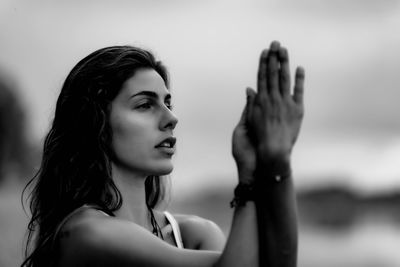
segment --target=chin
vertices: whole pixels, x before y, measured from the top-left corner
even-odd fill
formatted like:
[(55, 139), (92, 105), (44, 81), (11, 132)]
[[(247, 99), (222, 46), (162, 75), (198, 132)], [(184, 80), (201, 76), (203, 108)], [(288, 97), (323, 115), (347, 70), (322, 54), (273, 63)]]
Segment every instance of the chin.
[(148, 164), (142, 165), (142, 171), (145, 175), (149, 176), (152, 175), (157, 176), (161, 176), (170, 174), (173, 170), (173, 165), (171, 160), (158, 160), (154, 161), (150, 161), (146, 162)]
[(161, 166), (153, 170), (152, 175), (161, 176), (170, 174), (172, 172), (173, 168), (172, 164), (168, 166)]
[[(170, 160), (166, 161), (164, 160), (162, 161), (154, 161), (150, 163), (149, 161), (145, 162), (136, 162), (134, 163), (136, 164), (119, 162), (114, 164), (119, 167), (137, 174), (139, 174), (147, 176), (160, 176), (167, 175), (171, 173), (173, 169), (173, 165), (171, 161)], [(140, 165), (140, 168), (136, 167)]]

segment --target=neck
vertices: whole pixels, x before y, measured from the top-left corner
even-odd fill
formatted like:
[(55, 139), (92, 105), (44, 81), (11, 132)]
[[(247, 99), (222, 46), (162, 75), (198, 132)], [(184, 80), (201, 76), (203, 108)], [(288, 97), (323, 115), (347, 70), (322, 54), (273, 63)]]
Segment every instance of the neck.
[(148, 210), (146, 204), (145, 187), (145, 183), (146, 176), (136, 174), (130, 171), (123, 169), (113, 163), (112, 170), (112, 176), (113, 180), (121, 194), (122, 195), (123, 203), (120, 209), (115, 212), (115, 216), (118, 218), (131, 221), (149, 230), (149, 223)]

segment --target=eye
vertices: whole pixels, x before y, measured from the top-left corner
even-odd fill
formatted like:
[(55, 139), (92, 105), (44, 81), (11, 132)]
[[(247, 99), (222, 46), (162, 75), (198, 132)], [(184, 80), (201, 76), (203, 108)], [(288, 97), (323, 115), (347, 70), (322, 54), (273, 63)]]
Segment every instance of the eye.
[(148, 101), (140, 104), (135, 108), (144, 110), (152, 108), (153, 104), (152, 102)]
[(164, 101), (165, 106), (170, 110), (174, 109), (173, 108), (171, 97), (167, 97)]

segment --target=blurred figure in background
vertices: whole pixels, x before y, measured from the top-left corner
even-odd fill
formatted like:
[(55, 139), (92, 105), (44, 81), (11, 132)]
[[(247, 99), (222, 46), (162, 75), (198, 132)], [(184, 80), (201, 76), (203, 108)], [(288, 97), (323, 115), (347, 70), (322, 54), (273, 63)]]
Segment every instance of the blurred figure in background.
[(27, 221), (20, 206), (20, 197), (21, 189), (26, 180), (32, 177), (34, 148), (26, 138), (26, 130), (25, 117), (26, 113), (25, 106), (21, 104), (21, 100), (13, 80), (10, 76), (0, 73), (0, 231), (1, 235), (0, 244), (0, 266), (15, 266), (20, 262), (21, 254), (21, 248), (24, 230), (26, 226)]
[(15, 87), (11, 81), (4, 75), (0, 75), (0, 185), (9, 182), (25, 181), (31, 170), (31, 153), (29, 145), (26, 138), (25, 111), (22, 106)]

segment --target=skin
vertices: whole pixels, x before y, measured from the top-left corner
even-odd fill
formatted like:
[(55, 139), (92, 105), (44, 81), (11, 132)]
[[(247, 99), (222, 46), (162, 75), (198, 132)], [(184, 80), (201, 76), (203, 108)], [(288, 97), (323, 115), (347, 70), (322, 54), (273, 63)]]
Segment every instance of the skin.
[[(288, 53), (286, 48), (281, 46), (279, 42), (273, 41), (269, 49), (262, 50), (259, 64), (257, 84), (257, 92), (251, 88), (247, 88), (247, 102), (238, 125), (234, 131), (232, 153), (237, 163), (240, 182), (246, 184), (256, 184), (256, 214), (258, 230), (257, 234), (258, 240), (259, 261), (256, 266), (288, 266), (292, 267), (297, 266), (297, 213), (295, 195), (291, 170), (291, 157), (292, 149), (297, 139), (304, 114), (304, 101), (303, 103), (305, 73), (302, 67), (296, 68), (294, 87), (292, 91), (291, 85)], [(286, 178), (281, 182), (276, 182), (274, 177), (282, 174)]]
[[(258, 90), (257, 94), (252, 93), (250, 98), (251, 106), (249, 123), (253, 138), (257, 144), (256, 151), (258, 161), (255, 178), (257, 183), (261, 189), (260, 193), (265, 195), (264, 202), (256, 201), (260, 240), (260, 250), (269, 251), (268, 254), (260, 254), (260, 266), (297, 266), (297, 245), (298, 239), (296, 202), (291, 169), (291, 157), (292, 149), (298, 137), (304, 113), (303, 95), (304, 91), (304, 70), (301, 66), (296, 69), (294, 87), (291, 91), (288, 51), (277, 42), (273, 42), (268, 50), (264, 50), (261, 55), (258, 77)], [(276, 183), (275, 176), (280, 174), (284, 180)]]
[[(145, 204), (144, 179), (151, 174), (163, 175), (172, 172), (171, 155), (154, 147), (163, 139), (172, 135), (177, 121), (170, 108), (170, 94), (161, 78), (154, 70), (140, 70), (123, 85), (120, 93), (113, 102), (110, 115), (110, 124), (114, 133), (113, 146), (117, 158), (113, 164), (113, 178), (124, 199), (121, 209), (117, 211), (115, 218), (108, 217), (94, 210), (86, 210), (74, 216), (63, 228), (64, 237), (60, 240), (61, 250), (61, 266), (85, 266), (89, 265), (102, 266), (197, 266), (201, 267), (218, 266), (296, 266), (297, 252), (297, 225), (293, 186), (291, 175), (280, 183), (271, 182), (271, 177), (290, 168), (291, 151), (299, 131), (303, 114), (302, 102), (304, 71), (297, 69), (293, 95), (290, 89), (287, 51), (274, 41), (269, 50), (263, 51), (260, 59), (257, 92), (248, 88), (246, 106), (232, 136), (232, 153), (237, 165), (239, 182), (249, 184), (256, 183), (260, 189), (255, 192), (255, 200), (235, 208), (231, 229), (226, 244), (220, 229), (214, 223), (198, 217), (185, 215), (176, 215), (182, 233), (185, 249), (177, 249), (171, 239), (164, 241), (152, 235)], [(166, 223), (161, 213), (156, 213), (157, 220), (163, 229)], [(147, 95), (131, 96), (142, 92), (151, 92), (155, 96), (150, 100)]]
[(110, 116), (110, 123), (113, 134), (112, 145), (116, 158), (113, 169), (121, 172), (125, 172), (133, 174), (143, 181), (147, 175), (164, 175), (170, 173), (173, 168), (171, 160), (173, 152), (167, 153), (160, 149), (154, 147), (165, 139), (173, 136), (173, 131), (178, 121), (171, 109), (171, 95), (161, 77), (156, 71), (147, 69), (138, 70), (136, 74), (124, 83), (120, 92), (112, 102)]
[[(136, 233), (138, 229), (147, 238), (155, 239), (151, 233), (152, 228), (148, 219), (148, 213), (145, 201), (144, 181), (148, 175), (167, 175), (173, 170), (172, 160), (173, 152), (154, 147), (166, 138), (173, 136), (173, 131), (178, 121), (171, 109), (171, 95), (161, 77), (156, 71), (149, 69), (143, 69), (136, 72), (134, 76), (127, 80), (123, 85), (120, 92), (111, 104), (110, 123), (113, 134), (112, 144), (116, 159), (112, 164), (113, 178), (124, 199), (123, 206), (115, 212), (116, 218), (108, 217), (95, 210), (84, 210), (77, 214), (64, 225), (61, 236), (62, 254), (62, 263), (66, 266), (85, 264), (81, 261), (89, 254), (85, 253), (82, 257), (69, 257), (83, 252), (75, 245), (89, 241), (80, 232), (90, 233), (95, 228), (110, 227), (114, 229), (122, 228), (131, 233)], [(180, 228), (184, 245), (186, 249), (222, 251), (225, 242), (225, 238), (220, 228), (214, 223), (201, 217), (188, 215), (175, 215)], [(163, 232), (168, 229), (167, 222), (162, 212), (155, 211), (156, 218)], [(173, 236), (166, 234), (164, 243), (176, 246)], [(136, 241), (137, 237), (124, 241), (127, 242)], [(118, 231), (115, 235), (124, 234), (124, 231)], [(80, 235), (86, 240), (78, 240)], [(157, 238), (156, 243), (161, 242)]]

